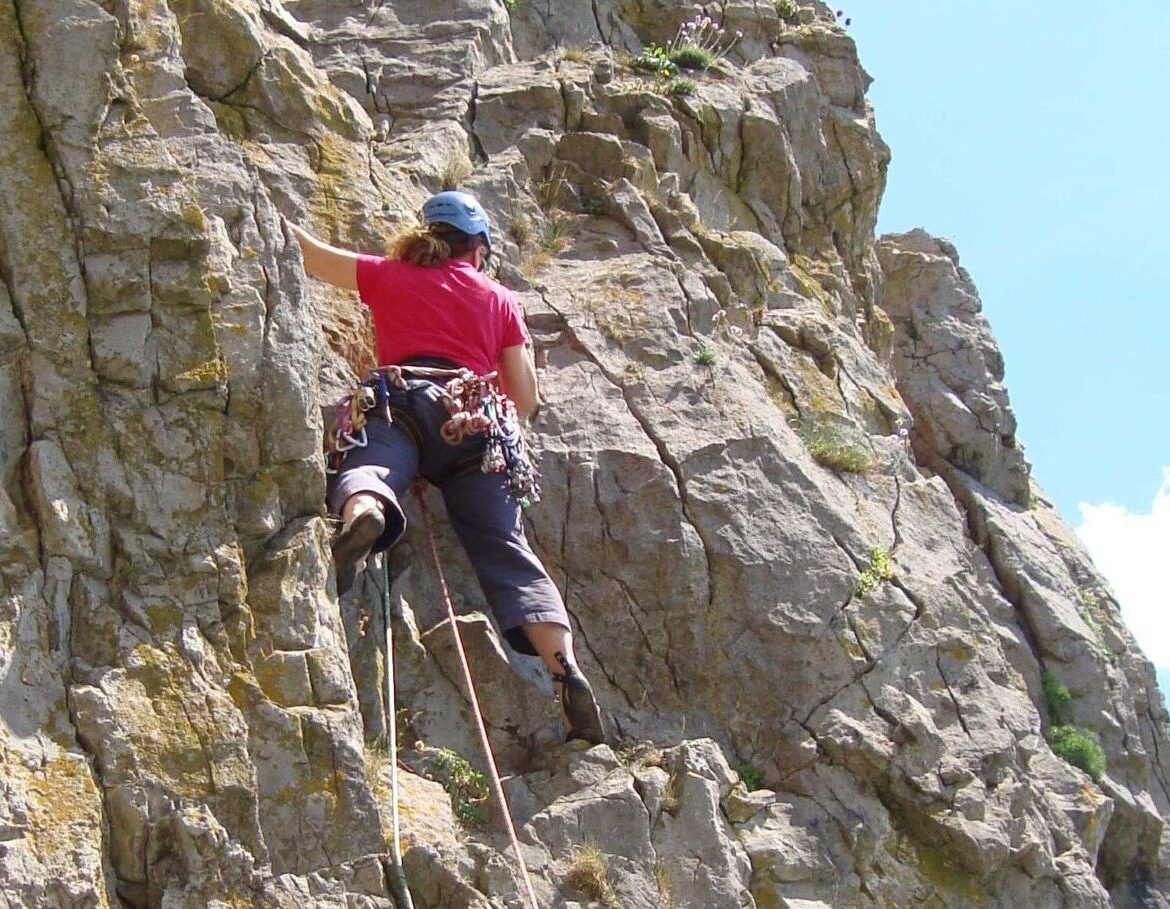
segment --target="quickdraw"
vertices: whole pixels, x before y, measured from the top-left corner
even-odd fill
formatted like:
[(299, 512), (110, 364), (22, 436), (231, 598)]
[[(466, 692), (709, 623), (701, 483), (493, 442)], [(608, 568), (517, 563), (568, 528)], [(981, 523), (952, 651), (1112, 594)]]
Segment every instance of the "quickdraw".
[(326, 472), (332, 474), (336, 473), (344, 460), (346, 453), (354, 448), (367, 446), (368, 440), (366, 429), (367, 413), (376, 406), (376, 397), (373, 390), (364, 384), (339, 400), (335, 406), (334, 418), (332, 428), (327, 435), (326, 458)]
[(510, 489), (522, 506), (526, 507), (540, 500), (539, 476), (534, 460), (523, 438), (514, 402), (499, 388), (497, 371), (479, 376), (469, 369), (390, 365), (376, 369), (368, 382), (341, 399), (336, 406), (333, 429), (328, 435), (327, 472), (336, 473), (349, 450), (368, 445), (365, 426), (368, 412), (377, 407), (379, 391), (387, 422), (392, 422), (389, 400), (389, 388), (408, 389), (407, 375), (444, 381), (441, 400), (450, 418), (440, 428), (441, 437), (448, 444), (457, 445), (470, 436), (487, 435), (481, 466), (483, 473), (506, 473)]
[(487, 434), (481, 465), (483, 473), (503, 473), (508, 475), (510, 489), (522, 506), (526, 507), (540, 500), (539, 476), (532, 457), (524, 441), (514, 402), (499, 389), (496, 371), (481, 377), (464, 369), (460, 374), (446, 383), (442, 400), (451, 417), (441, 428), (441, 436), (448, 444), (457, 445), (470, 435)]

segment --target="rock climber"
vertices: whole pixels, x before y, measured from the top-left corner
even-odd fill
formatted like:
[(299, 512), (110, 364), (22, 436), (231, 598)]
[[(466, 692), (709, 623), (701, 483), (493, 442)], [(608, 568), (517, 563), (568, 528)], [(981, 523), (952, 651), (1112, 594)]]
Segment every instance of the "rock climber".
[(595, 744), (604, 740), (603, 722), (590, 684), (577, 665), (567, 612), (558, 590), (526, 539), (515, 475), (481, 469), (486, 448), (502, 437), (498, 434), (442, 432), (451, 419), (451, 386), (443, 383), (458, 370), (483, 378), (497, 371), (502, 393), (515, 404), (504, 409), (503, 439), (519, 437), (519, 417), (530, 417), (539, 406), (537, 376), (522, 312), (515, 294), (483, 273), (493, 247), (488, 215), (473, 194), (447, 190), (429, 198), (422, 208), (420, 225), (406, 228), (392, 238), (387, 256), (358, 254), (325, 244), (295, 225), (289, 225), (301, 248), (306, 273), (343, 289), (356, 290), (371, 312), (379, 367), (363, 393), (370, 401), (364, 446), (349, 449), (329, 485), (329, 506), (343, 521), (333, 546), (339, 594), (350, 588), (363, 559), (396, 543), (407, 524), (400, 502), (417, 472), (441, 490), (448, 515), (508, 643), (519, 652), (540, 657), (552, 674), (570, 738), (580, 738)]

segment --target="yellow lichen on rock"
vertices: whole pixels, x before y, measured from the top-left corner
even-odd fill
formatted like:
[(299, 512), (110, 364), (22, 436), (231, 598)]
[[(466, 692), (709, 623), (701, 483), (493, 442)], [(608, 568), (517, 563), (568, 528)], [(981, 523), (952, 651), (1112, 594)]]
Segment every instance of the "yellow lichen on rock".
[(27, 836), (34, 856), (45, 868), (49, 879), (66, 880), (75, 878), (79, 871), (95, 874), (91, 892), (97, 907), (109, 907), (103, 864), (103, 824), (100, 793), (86, 759), (78, 753), (49, 748), (47, 758), (32, 770), (23, 762), (7, 762), (5, 766), (15, 777), (8, 780), (9, 785), (24, 789), (27, 794), (28, 824)]

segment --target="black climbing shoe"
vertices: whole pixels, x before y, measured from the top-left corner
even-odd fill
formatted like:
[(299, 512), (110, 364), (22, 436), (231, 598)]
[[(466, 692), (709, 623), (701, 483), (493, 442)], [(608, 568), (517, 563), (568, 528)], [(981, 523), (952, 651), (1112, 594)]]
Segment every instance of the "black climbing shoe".
[(568, 727), (566, 740), (581, 739), (595, 745), (605, 742), (605, 736), (601, 714), (590, 683), (575, 665), (569, 663), (560, 652), (556, 656), (564, 670), (563, 674), (553, 674), (554, 681), (561, 684), (560, 700)]
[(332, 544), (332, 552), (335, 564), (338, 596), (346, 593), (353, 584), (357, 574), (357, 567), (368, 555), (372, 546), (382, 534), (385, 528), (385, 519), (379, 508), (371, 508), (356, 517), (347, 528), (340, 533)]

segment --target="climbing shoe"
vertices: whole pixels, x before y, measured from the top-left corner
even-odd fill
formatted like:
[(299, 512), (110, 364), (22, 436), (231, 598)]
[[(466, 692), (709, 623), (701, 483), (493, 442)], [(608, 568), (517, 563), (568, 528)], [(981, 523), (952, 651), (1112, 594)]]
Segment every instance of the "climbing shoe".
[(568, 728), (566, 740), (581, 739), (595, 745), (605, 742), (605, 736), (601, 714), (590, 683), (575, 665), (569, 663), (560, 652), (555, 655), (563, 668), (563, 674), (553, 674), (553, 680), (561, 685), (560, 700)]
[(336, 538), (332, 545), (332, 552), (335, 564), (338, 595), (342, 595), (348, 591), (356, 578), (358, 566), (366, 558), (374, 544), (385, 530), (385, 518), (379, 509), (372, 508), (357, 516)]

